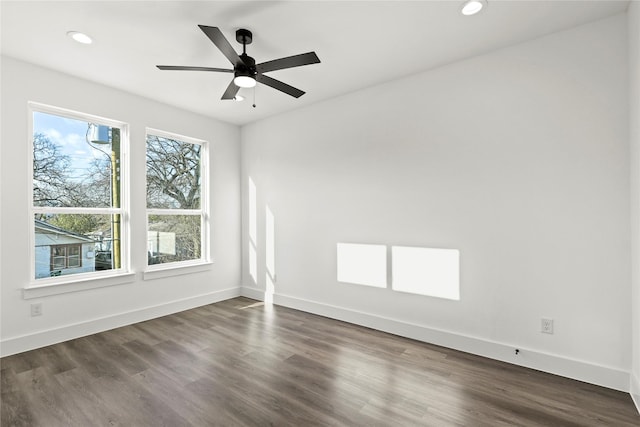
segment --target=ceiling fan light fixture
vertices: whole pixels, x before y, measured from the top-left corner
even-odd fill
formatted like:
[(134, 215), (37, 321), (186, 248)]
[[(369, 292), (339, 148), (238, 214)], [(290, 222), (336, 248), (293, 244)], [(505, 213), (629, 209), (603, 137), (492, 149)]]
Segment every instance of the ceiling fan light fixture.
[(234, 101), (239, 102), (244, 101), (245, 98), (241, 95), (236, 95), (233, 99)]
[(487, 6), (487, 0), (468, 0), (462, 5), (461, 9), (461, 13), (466, 16), (469, 16), (477, 14)]
[(251, 88), (255, 86), (256, 86), (256, 81), (253, 77), (246, 75), (236, 75), (234, 78), (234, 84), (239, 87), (242, 88)]
[(84, 44), (91, 44), (92, 42), (92, 38), (86, 34), (76, 31), (68, 31), (66, 34), (74, 40), (79, 43)]

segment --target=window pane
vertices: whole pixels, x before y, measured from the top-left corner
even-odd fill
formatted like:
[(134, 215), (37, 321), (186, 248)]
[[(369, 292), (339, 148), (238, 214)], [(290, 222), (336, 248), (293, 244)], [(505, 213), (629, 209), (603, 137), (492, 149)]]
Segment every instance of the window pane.
[(63, 260), (66, 253), (66, 247), (64, 246), (53, 246), (52, 249), (52, 255), (55, 257), (53, 258), (62, 257)]
[(111, 127), (93, 124), (85, 121), (39, 112), (33, 112), (33, 206), (73, 207), (120, 207), (120, 129)]
[(52, 266), (53, 264), (53, 269), (60, 269), (65, 268), (65, 258), (63, 257), (54, 257), (53, 259)]
[(200, 157), (201, 145), (151, 135), (147, 135), (147, 149), (146, 153), (147, 173), (147, 207), (162, 209), (200, 209), (201, 164)]
[(200, 259), (201, 257), (201, 215), (149, 215), (148, 220), (149, 225), (148, 236), (148, 265)]
[(80, 257), (77, 255), (73, 255), (75, 256), (70, 256), (69, 255), (67, 264), (68, 268), (79, 267), (80, 267), (81, 263), (80, 262)]
[(35, 278), (40, 279), (54, 276), (67, 275), (119, 268), (120, 264), (120, 215), (72, 214), (37, 214), (34, 219), (35, 243)]

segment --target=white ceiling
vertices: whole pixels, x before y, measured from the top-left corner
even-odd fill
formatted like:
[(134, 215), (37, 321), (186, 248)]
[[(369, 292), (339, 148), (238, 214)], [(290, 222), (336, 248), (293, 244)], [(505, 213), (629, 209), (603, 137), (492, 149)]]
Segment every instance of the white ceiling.
[[(436, 1), (234, 1), (4, 1), (0, 2), (2, 54), (93, 81), (235, 124), (244, 124), (367, 87), (396, 79), (461, 59), (623, 12), (629, 1), (489, 1), (489, 7), (478, 15), (466, 18), (459, 13), (462, 0)], [(231, 74), (187, 71), (160, 71), (154, 65), (186, 65), (231, 68), (229, 63), (199, 28), (198, 24), (219, 27), (239, 52), (242, 46), (235, 41), (235, 29), (246, 28), (254, 33), (254, 42), (247, 47), (248, 54), (260, 62), (315, 50), (322, 63), (267, 74), (308, 92), (298, 100), (261, 84), (256, 89), (257, 108), (252, 108), (253, 89), (243, 89), (239, 92), (247, 98), (244, 102), (222, 101), (221, 96), (231, 79)], [(82, 31), (94, 37), (93, 45), (80, 45), (65, 35), (70, 30)]]

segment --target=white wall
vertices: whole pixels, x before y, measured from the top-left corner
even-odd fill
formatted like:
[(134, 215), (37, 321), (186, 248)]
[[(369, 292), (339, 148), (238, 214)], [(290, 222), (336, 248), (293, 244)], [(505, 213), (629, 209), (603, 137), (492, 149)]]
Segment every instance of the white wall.
[(630, 4), (628, 12), (629, 55), (630, 99), (631, 183), (631, 212), (632, 252), (631, 256), (632, 262), (632, 292), (631, 307), (633, 315), (632, 320), (632, 360), (631, 393), (640, 412), (640, 2), (635, 1)]
[[(630, 250), (626, 16), (621, 15), (402, 79), (249, 125), (242, 129), (243, 195), (243, 293), (259, 298), (266, 288), (265, 208), (268, 204), (275, 220), (275, 302), (618, 389), (628, 390), (631, 361)], [(336, 244), (342, 242), (460, 249), (461, 300), (453, 301), (342, 283), (336, 281)], [(249, 177), (256, 184), (258, 284), (254, 284), (249, 271)], [(555, 319), (555, 335), (540, 334), (541, 316)]]
[[(1, 338), (3, 355), (102, 330), (239, 295), (241, 263), (240, 234), (240, 155), (239, 128), (106, 87), (47, 70), (9, 58), (2, 57), (1, 199), (2, 211), (1, 235)], [(34, 300), (23, 300), (22, 288), (29, 282), (29, 232), (34, 220), (26, 215), (29, 204), (28, 181), (31, 177), (28, 148), (28, 100), (126, 122), (130, 125), (131, 147), (131, 195), (132, 267), (136, 274), (134, 283), (46, 297), (35, 301), (43, 303), (43, 316), (30, 318), (29, 306)], [(206, 271), (174, 277), (143, 281), (142, 272), (146, 264), (145, 183), (145, 126), (210, 141), (212, 228), (212, 253), (215, 263)]]

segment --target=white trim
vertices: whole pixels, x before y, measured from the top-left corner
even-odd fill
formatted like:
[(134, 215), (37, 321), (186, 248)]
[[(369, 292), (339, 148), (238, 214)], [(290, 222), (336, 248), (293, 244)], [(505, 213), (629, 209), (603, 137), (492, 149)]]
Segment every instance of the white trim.
[[(104, 287), (133, 283), (135, 280), (135, 273), (117, 273), (109, 272), (108, 275), (103, 272), (96, 272), (92, 273), (83, 273), (75, 275), (70, 275), (47, 279), (42, 279), (37, 283), (32, 283), (29, 287), (23, 288), (23, 299), (32, 299), (72, 292), (82, 291)], [(44, 284), (40, 283), (45, 280), (49, 281)]]
[(28, 164), (27, 170), (29, 175), (26, 183), (28, 199), (26, 209), (29, 220), (29, 227), (28, 234), (29, 244), (28, 248), (29, 266), (29, 280), (34, 282), (36, 275), (35, 256), (35, 230), (33, 198), (33, 174), (34, 152), (34, 131), (33, 127), (34, 105), (40, 105), (27, 102), (27, 132), (28, 140), (26, 144), (26, 157)]
[(123, 126), (127, 126), (127, 122), (107, 118), (100, 116), (90, 114), (68, 109), (50, 105), (32, 101), (28, 101), (27, 103), (30, 114), (34, 111), (56, 115), (61, 115), (65, 117), (88, 122), (97, 123), (108, 126), (121, 128)]
[(93, 208), (71, 207), (56, 207), (36, 206), (32, 206), (32, 213), (45, 213), (68, 214), (89, 214), (100, 215), (123, 214), (123, 208)]
[(147, 135), (151, 134), (162, 138), (175, 140), (203, 146), (207, 145), (208, 141), (184, 135), (178, 134), (173, 132), (169, 132), (153, 128), (145, 127), (145, 134)]
[[(52, 288), (56, 287), (72, 289), (75, 285), (79, 284), (82, 286), (77, 290), (82, 290), (118, 284), (127, 283), (134, 280), (135, 272), (127, 271), (123, 269), (109, 270), (87, 272), (36, 279), (32, 278), (23, 290), (27, 291), (37, 289)], [(48, 295), (71, 292), (71, 290), (53, 291)], [(97, 285), (95, 287), (87, 284), (94, 281)], [(101, 282), (111, 281), (115, 283), (99, 284)]]
[(181, 263), (176, 263), (158, 264), (149, 267), (149, 269), (143, 272), (143, 280), (151, 280), (160, 278), (171, 277), (205, 271), (211, 270), (213, 263), (211, 262), (203, 262), (199, 261), (195, 263), (188, 261)]
[(203, 212), (199, 209), (167, 209), (147, 208), (147, 215), (182, 215), (201, 216)]
[[(629, 393), (630, 377), (628, 372), (615, 368), (541, 352), (521, 347), (438, 329), (341, 307), (320, 303), (282, 294), (273, 294), (273, 300), (275, 304), (355, 324), (401, 336), (517, 365), (534, 369)], [(242, 296), (260, 300), (264, 300), (264, 291), (254, 288), (242, 287)], [(518, 355), (514, 354), (517, 347), (520, 351)]]
[(264, 301), (265, 297), (265, 292), (262, 290), (258, 289), (254, 287), (245, 287), (243, 286), (241, 290), (241, 295), (248, 298), (255, 299), (260, 301)]
[(214, 238), (211, 233), (213, 229), (211, 222), (213, 218), (211, 214), (211, 202), (210, 192), (213, 187), (210, 180), (210, 169), (212, 163), (209, 158), (211, 144), (207, 141), (202, 141), (200, 154), (201, 158), (201, 169), (200, 174), (201, 178), (201, 182), (204, 182), (204, 189), (201, 183), (200, 194), (201, 228), (201, 260), (210, 262), (212, 261), (211, 248), (211, 243)]
[(0, 358), (22, 352), (101, 332), (112, 329), (136, 323), (210, 304), (236, 297), (240, 295), (240, 287), (221, 290), (139, 309), (67, 325), (20, 336), (11, 337), (0, 341)]
[(640, 379), (632, 371), (631, 375), (630, 386), (630, 391), (631, 397), (640, 415)]

